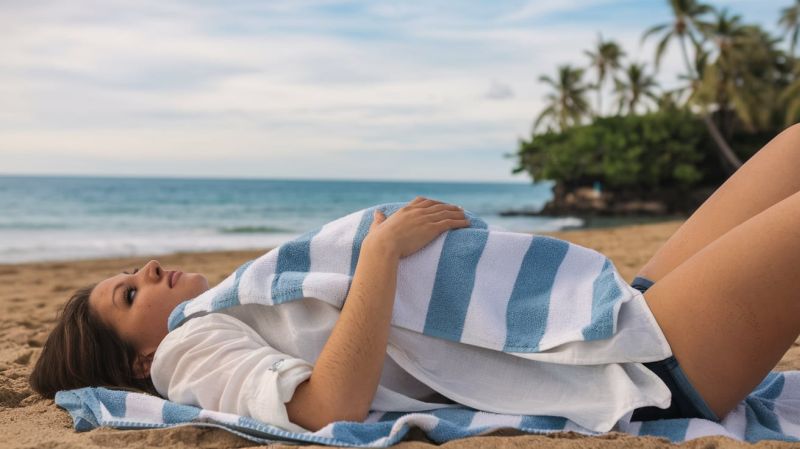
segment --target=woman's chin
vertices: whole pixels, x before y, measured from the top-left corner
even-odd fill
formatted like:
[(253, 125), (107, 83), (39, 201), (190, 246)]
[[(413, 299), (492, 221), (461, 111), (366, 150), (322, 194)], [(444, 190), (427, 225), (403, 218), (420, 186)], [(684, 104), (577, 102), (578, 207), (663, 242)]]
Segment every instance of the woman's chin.
[(180, 278), (177, 287), (184, 283), (181, 290), (187, 295), (193, 298), (209, 290), (208, 280), (205, 276), (199, 273), (183, 273)]
[(210, 289), (209, 285), (208, 280), (203, 274), (199, 273), (194, 273), (197, 277), (197, 283), (198, 287), (201, 291), (198, 293), (202, 293)]

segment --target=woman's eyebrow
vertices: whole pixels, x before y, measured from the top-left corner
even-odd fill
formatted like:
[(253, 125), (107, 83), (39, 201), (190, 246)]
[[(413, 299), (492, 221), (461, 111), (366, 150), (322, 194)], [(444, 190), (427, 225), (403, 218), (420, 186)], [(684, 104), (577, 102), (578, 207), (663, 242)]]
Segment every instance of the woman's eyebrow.
[[(112, 291), (111, 296), (112, 304), (117, 308), (121, 308), (116, 304), (115, 297), (116, 291), (122, 284), (123, 283), (118, 283), (114, 288)], [(133, 273), (129, 273), (126, 271), (122, 271), (121, 274), (131, 275)], [(138, 271), (137, 267), (135, 270), (134, 268), (134, 272)]]
[(111, 295), (112, 305), (113, 303), (115, 307), (119, 308), (120, 307), (116, 304), (115, 299), (116, 295), (115, 294), (117, 290), (121, 285), (122, 287), (122, 283), (118, 283), (114, 288), (112, 291)]

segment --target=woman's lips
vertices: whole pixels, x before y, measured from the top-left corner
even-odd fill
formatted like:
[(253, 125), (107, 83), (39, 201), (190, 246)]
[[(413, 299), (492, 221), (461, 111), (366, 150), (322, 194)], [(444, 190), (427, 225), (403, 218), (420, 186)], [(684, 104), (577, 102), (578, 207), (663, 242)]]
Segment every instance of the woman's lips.
[(170, 287), (174, 287), (178, 281), (179, 277), (181, 276), (182, 272), (177, 270), (173, 272), (171, 278)]

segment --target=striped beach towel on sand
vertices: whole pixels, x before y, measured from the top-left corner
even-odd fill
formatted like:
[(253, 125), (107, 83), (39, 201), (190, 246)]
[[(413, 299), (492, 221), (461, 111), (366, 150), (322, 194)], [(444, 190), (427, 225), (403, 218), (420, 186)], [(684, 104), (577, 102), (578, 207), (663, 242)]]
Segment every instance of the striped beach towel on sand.
[[(636, 293), (620, 277), (610, 260), (599, 252), (550, 237), (489, 230), (485, 221), (465, 210), (471, 226), (447, 231), (417, 252), (401, 260), (398, 270), (397, 288), (391, 324), (426, 335), (513, 354), (537, 353), (570, 342), (608, 339), (615, 334), (620, 306)], [(128, 429), (192, 425), (220, 427), (258, 443), (287, 442), (366, 447), (386, 447), (403, 439), (410, 427), (418, 427), (433, 441), (439, 443), (508, 427), (535, 434), (569, 430), (592, 435), (601, 434), (562, 417), (541, 415), (508, 415), (480, 411), (465, 406), (420, 412), (371, 412), (364, 422), (334, 422), (314, 433), (294, 433), (251, 418), (183, 405), (145, 394), (99, 388), (84, 388), (58, 392), (55, 402), (71, 414), (77, 431), (103, 426)], [(363, 240), (372, 222), (374, 208), (379, 208), (387, 217), (408, 203), (387, 203), (358, 211), (330, 222), (245, 263), (221, 283), (193, 299), (181, 303), (169, 316), (168, 329), (173, 330), (190, 318), (240, 304), (255, 303), (273, 305), (312, 296), (341, 309), (346, 298)], [(675, 442), (707, 435), (726, 435), (739, 440), (754, 441), (765, 439), (800, 441), (800, 372), (773, 372), (721, 423), (698, 419), (678, 419), (631, 423), (629, 414), (612, 429), (636, 435), (664, 436)]]

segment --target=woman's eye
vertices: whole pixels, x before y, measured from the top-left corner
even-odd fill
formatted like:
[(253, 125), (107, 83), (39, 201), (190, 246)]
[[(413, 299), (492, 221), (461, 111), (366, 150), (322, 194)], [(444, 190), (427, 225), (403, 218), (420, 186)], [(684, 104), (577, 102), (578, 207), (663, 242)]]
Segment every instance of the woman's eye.
[(127, 288), (125, 292), (125, 299), (128, 304), (128, 305), (132, 305), (133, 302), (133, 298), (131, 297), (131, 293), (136, 291), (135, 290), (134, 288)]

